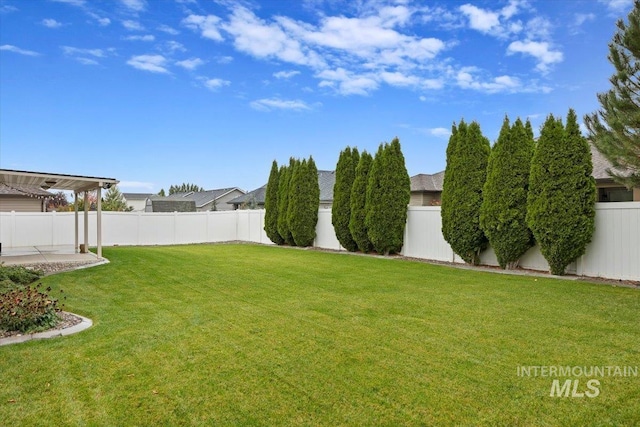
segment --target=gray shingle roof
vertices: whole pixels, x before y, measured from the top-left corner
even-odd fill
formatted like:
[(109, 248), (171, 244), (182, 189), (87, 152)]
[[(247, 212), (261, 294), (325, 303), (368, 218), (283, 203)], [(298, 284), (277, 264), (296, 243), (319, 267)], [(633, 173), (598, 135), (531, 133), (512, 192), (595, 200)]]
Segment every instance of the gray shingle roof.
[(18, 185), (8, 185), (4, 183), (0, 183), (0, 195), (10, 195), (31, 196), (31, 197), (35, 196), (41, 198), (46, 197), (53, 196), (53, 194), (39, 187), (24, 186)]
[(127, 200), (145, 200), (153, 195), (152, 193), (122, 193), (124, 198)]
[(411, 177), (411, 191), (422, 192), (420, 191), (437, 192), (441, 192), (443, 187), (444, 171), (433, 174), (419, 174)]
[(592, 176), (597, 180), (612, 180), (612, 179), (606, 170), (611, 169), (615, 172), (624, 176), (631, 173), (628, 171), (623, 171), (619, 169), (613, 167), (611, 163), (592, 145), (590, 144), (592, 158), (593, 170)]
[(227, 202), (229, 204), (240, 205), (245, 203), (249, 203), (253, 200), (258, 205), (264, 205), (266, 196), (266, 183), (265, 185), (247, 193), (241, 196), (235, 198)]
[(319, 170), (318, 173), (318, 179), (320, 190), (320, 202), (333, 202), (333, 191), (335, 183), (335, 171)]
[(236, 187), (227, 188), (217, 189), (200, 192), (182, 192), (169, 195), (165, 197), (159, 196), (152, 196), (151, 200), (158, 200), (162, 199), (167, 200), (171, 200), (186, 201), (184, 200), (194, 201), (197, 208), (200, 208), (211, 202), (220, 198), (233, 190), (237, 190), (244, 193), (244, 191)]

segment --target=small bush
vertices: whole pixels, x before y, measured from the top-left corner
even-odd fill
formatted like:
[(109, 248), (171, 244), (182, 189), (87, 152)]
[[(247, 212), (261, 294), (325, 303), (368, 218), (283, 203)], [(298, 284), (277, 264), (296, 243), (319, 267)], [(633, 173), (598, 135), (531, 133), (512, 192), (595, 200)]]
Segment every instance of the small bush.
[(5, 280), (9, 280), (17, 285), (27, 285), (33, 283), (45, 275), (41, 270), (33, 270), (26, 268), (23, 266), (8, 266), (0, 265), (0, 282), (4, 282)]
[(40, 291), (41, 284), (34, 286), (17, 287), (0, 294), (0, 329), (8, 331), (17, 331), (25, 333), (35, 332), (49, 329), (55, 326), (60, 319), (56, 314), (61, 310), (58, 300), (48, 295), (51, 290), (49, 286), (45, 292)]

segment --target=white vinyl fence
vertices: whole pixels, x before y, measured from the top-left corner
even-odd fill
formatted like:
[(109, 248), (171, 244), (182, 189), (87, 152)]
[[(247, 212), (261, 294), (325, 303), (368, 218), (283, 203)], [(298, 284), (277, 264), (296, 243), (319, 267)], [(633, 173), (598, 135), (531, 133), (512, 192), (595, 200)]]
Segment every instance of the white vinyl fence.
[[(272, 244), (264, 231), (264, 210), (239, 210), (232, 211), (181, 213), (103, 212), (103, 245), (159, 245), (238, 241)], [(580, 275), (626, 280), (640, 280), (640, 203), (634, 202), (596, 204), (596, 231), (585, 255), (569, 266), (568, 271)], [(3, 248), (58, 245), (74, 245), (74, 213), (0, 213), (0, 240)], [(409, 207), (403, 255), (422, 259), (462, 263), (442, 237), (440, 207), (413, 207)], [(333, 231), (330, 209), (320, 209), (315, 242), (316, 247), (343, 251)], [(548, 271), (548, 265), (538, 248), (534, 246), (520, 259), (521, 267), (535, 270)], [(95, 212), (91, 212), (89, 222), (89, 245), (95, 245), (96, 231)], [(498, 265), (494, 252), (490, 248), (481, 255), (481, 262), (486, 265)], [(83, 240), (83, 215), (79, 215), (80, 242)]]

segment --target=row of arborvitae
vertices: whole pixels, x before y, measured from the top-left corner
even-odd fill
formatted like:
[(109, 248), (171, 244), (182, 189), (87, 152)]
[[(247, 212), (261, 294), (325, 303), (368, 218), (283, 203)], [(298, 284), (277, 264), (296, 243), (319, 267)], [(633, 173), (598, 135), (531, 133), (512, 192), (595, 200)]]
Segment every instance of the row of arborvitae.
[(535, 144), (530, 122), (524, 124), (518, 119), (512, 126), (506, 117), (498, 139), (491, 149), (488, 139), (483, 136), (477, 123), (454, 125), (447, 150), (447, 160), (442, 197), (442, 233), (454, 251), (468, 263), (479, 264), (480, 254), (490, 243), (502, 268), (515, 268), (520, 257), (537, 242), (553, 274), (564, 274), (566, 267), (584, 253), (594, 231), (595, 203), (595, 182), (591, 175), (592, 169), (590, 149), (585, 139), (581, 136), (575, 112), (570, 109), (565, 127), (560, 119), (550, 115), (542, 127), (539, 141)]
[(302, 160), (291, 158), (288, 166), (279, 167), (274, 159), (266, 189), (265, 204), (265, 224), (264, 229), (268, 237), (275, 243), (279, 245), (285, 244), (304, 247), (312, 245), (316, 235), (316, 227), (318, 215), (320, 191), (318, 181), (318, 172), (314, 161), (312, 157)]
[(336, 169), (336, 180), (333, 193), (332, 222), (338, 240), (343, 247), (349, 251), (357, 251), (368, 252), (373, 249), (381, 254), (399, 253), (402, 247), (407, 214), (407, 208), (410, 198), (410, 179), (405, 166), (404, 157), (397, 137), (391, 143), (381, 144), (374, 158), (364, 150), (361, 156), (357, 149), (348, 147), (340, 153)]

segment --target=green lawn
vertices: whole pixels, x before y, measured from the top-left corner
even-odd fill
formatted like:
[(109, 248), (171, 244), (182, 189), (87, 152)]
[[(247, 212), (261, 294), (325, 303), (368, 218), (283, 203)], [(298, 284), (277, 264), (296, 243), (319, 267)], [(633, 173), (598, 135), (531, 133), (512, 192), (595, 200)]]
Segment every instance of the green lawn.
[[(42, 282), (67, 294), (66, 309), (93, 318), (94, 327), (77, 335), (0, 347), (0, 424), (5, 425), (390, 425), (568, 425), (638, 425), (640, 421), (640, 377), (601, 377), (598, 397), (549, 397), (553, 377), (518, 377), (517, 366), (640, 366), (640, 294), (638, 290), (572, 281), (484, 273), (414, 262), (262, 246), (229, 244), (164, 247), (104, 249), (111, 264), (48, 277)], [(588, 378), (579, 377), (579, 391), (585, 391)]]

